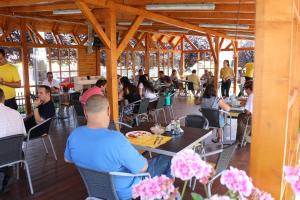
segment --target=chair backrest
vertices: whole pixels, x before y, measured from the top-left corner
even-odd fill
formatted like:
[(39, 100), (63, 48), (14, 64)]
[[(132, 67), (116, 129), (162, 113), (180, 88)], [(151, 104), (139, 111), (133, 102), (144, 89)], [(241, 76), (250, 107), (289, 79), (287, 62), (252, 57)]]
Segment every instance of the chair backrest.
[(143, 99), (142, 99), (139, 105), (138, 114), (147, 113), (148, 112), (149, 100), (150, 99), (145, 99), (147, 98)]
[(103, 172), (92, 170), (77, 166), (77, 168), (83, 180), (88, 193), (89, 197), (93, 197), (102, 199), (111, 200), (118, 200), (118, 197), (115, 190), (113, 182), (112, 177), (109, 173), (110, 172)]
[(41, 123), (33, 127), (28, 131), (28, 135), (30, 140), (33, 139), (40, 137), (45, 134), (48, 134), (52, 121), (52, 118), (49, 118), (47, 119)]
[(160, 109), (164, 107), (165, 101), (165, 96), (161, 95), (160, 95), (157, 102), (156, 109)]
[(77, 101), (76, 100), (73, 104), (75, 111), (76, 115), (82, 117), (86, 116), (84, 114), (84, 112), (83, 107), (81, 103), (82, 102)]
[(187, 115), (185, 119), (185, 126), (188, 127), (199, 128), (203, 129), (207, 129), (209, 125), (208, 121), (204, 116), (200, 115)]
[(191, 82), (187, 82), (188, 91), (189, 90), (194, 90), (193, 83)]
[(73, 92), (75, 93), (71, 93), (70, 96), (70, 104), (73, 105), (74, 105), (75, 102), (79, 102), (80, 94), (81, 96), (80, 92)]
[(206, 119), (208, 120), (209, 124), (210, 127), (219, 128), (220, 128), (220, 124), (219, 120), (220, 116), (219, 111), (218, 109), (208, 108), (201, 108), (201, 112)]
[(0, 139), (0, 166), (4, 165), (20, 160), (22, 160), (22, 144), (24, 137), (24, 135), (22, 134), (17, 134), (19, 135), (14, 135), (1, 138)]
[(217, 161), (216, 166), (216, 174), (218, 174), (222, 172), (222, 171), (227, 169), (229, 165), (234, 152), (236, 148), (236, 144), (234, 144), (223, 148), (223, 150), (220, 154)]

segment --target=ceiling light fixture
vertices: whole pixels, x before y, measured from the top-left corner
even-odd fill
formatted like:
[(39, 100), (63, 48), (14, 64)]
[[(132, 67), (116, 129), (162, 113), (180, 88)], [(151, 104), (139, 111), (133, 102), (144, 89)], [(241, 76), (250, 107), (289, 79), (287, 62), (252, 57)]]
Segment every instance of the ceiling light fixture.
[(200, 3), (196, 4), (149, 4), (145, 6), (146, 10), (215, 10), (215, 4), (211, 3), (203, 4), (205, 3), (199, 4)]
[(72, 14), (80, 14), (82, 13), (81, 10), (77, 9), (63, 9), (59, 10), (53, 10), (53, 14), (56, 15), (63, 15), (67, 14), (65, 15)]
[[(132, 22), (122, 21), (124, 22), (119, 22), (116, 24), (123, 26), (128, 26), (132, 25)], [(139, 25), (146, 26), (152, 26), (153, 22), (143, 22)]]
[(203, 23), (199, 25), (200, 27), (211, 28), (216, 28), (231, 29), (249, 29), (250, 27), (249, 25), (239, 24), (213, 24)]
[(246, 37), (255, 38), (255, 34), (250, 34), (236, 33), (227, 33), (227, 36), (234, 37)]

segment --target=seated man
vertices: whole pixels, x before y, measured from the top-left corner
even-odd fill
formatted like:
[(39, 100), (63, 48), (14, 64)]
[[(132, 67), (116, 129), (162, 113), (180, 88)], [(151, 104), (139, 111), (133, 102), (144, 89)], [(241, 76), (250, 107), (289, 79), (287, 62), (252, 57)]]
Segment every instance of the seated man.
[(248, 96), (248, 98), (245, 105), (245, 112), (238, 115), (237, 124), (238, 122), (237, 129), (237, 142), (241, 143), (242, 141), (243, 134), (247, 124), (247, 120), (249, 117), (249, 121), (248, 123), (250, 126), (251, 122), (251, 118), (253, 107), (253, 82), (251, 81), (249, 81), (245, 83), (244, 87), (246, 92)]
[[(110, 111), (109, 104), (106, 98), (100, 95), (94, 95), (88, 99), (85, 109), (85, 113), (87, 121), (87, 126), (83, 126), (75, 129), (68, 138), (65, 151), (65, 160), (79, 166), (94, 170), (109, 172), (115, 172), (140, 173), (148, 171), (153, 176), (157, 176), (163, 174), (170, 176), (170, 157), (164, 156), (159, 156), (154, 158), (148, 162), (129, 142), (124, 135), (116, 131), (107, 129), (110, 121)], [(119, 199), (132, 199), (132, 186), (140, 181), (140, 178), (128, 177), (115, 177), (113, 181)]]
[(54, 79), (53, 78), (53, 73), (51, 72), (47, 72), (47, 79), (44, 80), (42, 85), (45, 85), (50, 87), (51, 88), (51, 92), (56, 93), (60, 92), (59, 91), (60, 85), (58, 81)]
[(94, 95), (98, 94), (104, 96), (105, 94), (106, 87), (107, 85), (107, 81), (103, 79), (99, 79), (96, 83), (94, 87), (91, 88), (84, 92), (80, 98), (80, 101), (82, 105), (85, 105), (87, 101), (88, 98)]
[(45, 120), (47, 119), (55, 116), (55, 108), (54, 104), (51, 100), (51, 91), (50, 87), (45, 85), (42, 85), (38, 87), (38, 98), (34, 100), (33, 105), (33, 113), (30, 114), (24, 121), (26, 129), (27, 133), (28, 132), (30, 128), (34, 127), (36, 125), (41, 123)]
[[(26, 134), (26, 132), (22, 117), (17, 111), (8, 107), (4, 105), (5, 98), (3, 90), (0, 87), (0, 138), (1, 138), (13, 135), (22, 134)], [(0, 169), (0, 193), (4, 191), (11, 176), (10, 175), (10, 169), (7, 167)]]
[[(196, 75), (196, 70), (192, 70), (192, 74), (187, 77), (187, 81), (192, 82), (193, 84), (193, 89), (192, 91), (194, 96), (197, 96), (198, 93), (200, 93), (200, 80), (197, 74)], [(196, 90), (196, 94), (195, 92)]]

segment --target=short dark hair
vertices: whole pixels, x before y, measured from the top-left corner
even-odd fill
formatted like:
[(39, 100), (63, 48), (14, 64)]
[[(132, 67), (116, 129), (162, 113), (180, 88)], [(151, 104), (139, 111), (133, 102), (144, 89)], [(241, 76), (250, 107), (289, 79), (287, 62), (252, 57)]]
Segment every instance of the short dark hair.
[(47, 76), (50, 74), (54, 75), (53, 74), (52, 72), (51, 72), (47, 72)]
[(1, 53), (4, 58), (6, 54), (4, 49), (1, 48), (0, 51), (0, 55)]
[(44, 88), (46, 92), (46, 93), (50, 93), (51, 95), (51, 88), (49, 86), (45, 85), (39, 85), (38, 88)]
[(105, 79), (101, 79), (97, 80), (97, 81), (95, 85), (100, 88), (100, 87), (105, 85), (107, 82)]
[(192, 73), (196, 73), (196, 72), (195, 68), (193, 71), (192, 69)]
[(216, 95), (216, 91), (213, 84), (208, 84), (205, 89), (204, 93), (203, 94), (203, 98), (208, 98), (215, 97)]
[(164, 74), (164, 71), (159, 71), (159, 74)]
[(0, 101), (3, 101), (5, 98), (4, 92), (0, 87)]
[(253, 91), (253, 81), (249, 80), (251, 81), (247, 81), (244, 85), (245, 90), (246, 89), (251, 89), (249, 90)]

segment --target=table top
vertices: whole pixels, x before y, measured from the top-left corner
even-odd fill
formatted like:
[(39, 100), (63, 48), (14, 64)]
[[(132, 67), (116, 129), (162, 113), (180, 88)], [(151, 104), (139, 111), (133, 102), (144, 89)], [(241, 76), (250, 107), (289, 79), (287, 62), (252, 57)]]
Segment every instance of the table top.
[[(173, 156), (177, 153), (185, 149), (187, 149), (191, 148), (208, 137), (212, 134), (212, 130), (208, 130), (196, 128), (186, 127), (181, 127), (182, 130), (183, 128), (184, 133), (180, 135), (176, 136), (173, 136), (171, 140), (164, 144), (156, 148), (152, 148), (144, 146), (140, 146), (134, 145), (138, 150), (143, 150), (165, 155), (169, 156)], [(138, 131), (140, 130), (147, 131), (151, 132), (150, 129), (155, 124), (146, 122), (142, 123), (138, 126), (126, 130), (125, 133), (132, 131)], [(166, 135), (170, 136), (170, 135), (166, 133), (162, 135)]]

